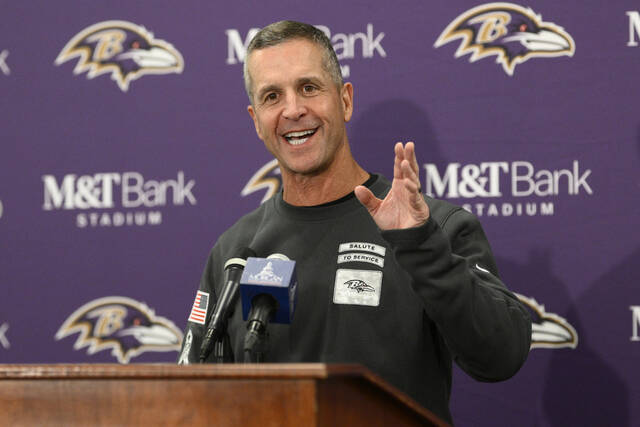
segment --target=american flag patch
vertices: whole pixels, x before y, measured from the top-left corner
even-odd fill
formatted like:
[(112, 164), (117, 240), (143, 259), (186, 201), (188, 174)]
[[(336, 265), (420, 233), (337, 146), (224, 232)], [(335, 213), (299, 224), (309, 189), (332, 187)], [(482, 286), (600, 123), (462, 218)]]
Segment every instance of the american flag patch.
[(205, 323), (208, 305), (209, 299), (209, 294), (205, 292), (198, 291), (190, 314), (188, 320), (196, 323), (204, 325)]

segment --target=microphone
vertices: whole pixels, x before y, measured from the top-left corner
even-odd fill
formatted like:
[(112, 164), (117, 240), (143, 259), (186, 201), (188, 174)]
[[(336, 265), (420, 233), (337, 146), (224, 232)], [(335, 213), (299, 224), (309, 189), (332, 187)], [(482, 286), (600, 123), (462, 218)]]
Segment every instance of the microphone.
[(219, 340), (226, 331), (226, 321), (233, 311), (237, 299), (239, 283), (248, 257), (255, 256), (255, 252), (249, 248), (243, 248), (238, 252), (238, 256), (229, 259), (224, 265), (225, 277), (225, 284), (209, 321), (208, 328), (203, 340), (199, 358), (202, 364), (210, 354), (213, 349), (214, 344)]
[[(243, 319), (247, 321), (247, 332), (245, 336), (245, 361), (257, 345), (263, 343), (267, 326), (270, 321), (275, 323), (290, 324), (295, 310), (295, 305), (297, 285), (296, 272), (296, 263), (281, 256), (265, 258), (247, 258), (247, 263), (240, 282), (240, 290), (243, 312)], [(262, 353), (259, 349), (259, 360)]]

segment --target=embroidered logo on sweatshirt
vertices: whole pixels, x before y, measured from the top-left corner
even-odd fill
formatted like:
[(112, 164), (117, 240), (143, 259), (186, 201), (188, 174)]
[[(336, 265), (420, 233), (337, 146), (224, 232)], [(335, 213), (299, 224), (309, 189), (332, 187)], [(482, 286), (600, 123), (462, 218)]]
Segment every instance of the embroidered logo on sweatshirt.
[(385, 263), (386, 247), (377, 244), (366, 242), (346, 242), (339, 244), (338, 251), (337, 264), (354, 263), (354, 266), (363, 267), (363, 262), (375, 266), (368, 269), (351, 269), (341, 268), (336, 271), (333, 302), (337, 304), (344, 304), (374, 306), (379, 306), (380, 302), (384, 263)]
[(346, 284), (348, 289), (351, 289), (356, 290), (357, 293), (366, 292), (375, 292), (375, 288), (369, 285), (365, 282), (361, 280), (350, 280), (345, 283), (345, 286)]
[(338, 269), (336, 272), (333, 301), (336, 304), (344, 304), (374, 306), (379, 306), (382, 282), (382, 271), (370, 270)]
[(189, 321), (203, 325), (205, 324), (209, 300), (209, 293), (198, 290), (188, 320)]
[(386, 248), (382, 246), (365, 242), (349, 242), (340, 244), (338, 251), (339, 253), (337, 262), (340, 264), (350, 262), (363, 262), (375, 265), (381, 268), (384, 268), (384, 257), (386, 253)]

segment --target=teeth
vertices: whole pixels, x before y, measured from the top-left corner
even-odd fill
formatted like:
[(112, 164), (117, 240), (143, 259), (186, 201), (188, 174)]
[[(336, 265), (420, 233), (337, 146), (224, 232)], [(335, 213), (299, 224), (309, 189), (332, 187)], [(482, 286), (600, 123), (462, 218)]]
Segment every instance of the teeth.
[(304, 138), (302, 139), (297, 139), (295, 140), (287, 139), (290, 144), (293, 145), (300, 145), (306, 142), (309, 138)]
[(300, 145), (305, 143), (309, 138), (309, 137), (315, 133), (317, 129), (312, 129), (310, 130), (291, 132), (284, 134), (284, 138), (292, 145)]
[(307, 135), (309, 135), (315, 132), (315, 130), (305, 130), (307, 131), (292, 132), (285, 134), (285, 138), (300, 137)]

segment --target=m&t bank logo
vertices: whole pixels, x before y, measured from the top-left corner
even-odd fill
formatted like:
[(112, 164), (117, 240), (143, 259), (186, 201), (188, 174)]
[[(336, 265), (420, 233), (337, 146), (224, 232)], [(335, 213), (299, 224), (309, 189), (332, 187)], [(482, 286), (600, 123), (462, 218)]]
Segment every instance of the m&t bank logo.
[[(450, 163), (440, 170), (436, 164), (424, 164), (425, 176), (425, 191), (427, 195), (437, 198), (460, 199), (487, 199), (486, 201), (461, 204), (464, 208), (478, 216), (514, 216), (554, 215), (553, 197), (564, 195), (576, 196), (582, 194), (592, 195), (593, 191), (588, 181), (592, 170), (581, 168), (579, 160), (574, 160), (569, 168), (552, 170), (536, 168), (531, 162), (525, 161), (503, 162), (484, 162), (477, 164)], [(538, 200), (545, 197), (545, 201)]]
[(139, 172), (129, 172), (119, 173), (113, 172), (84, 175), (68, 174), (58, 180), (54, 175), (43, 175), (44, 194), (43, 211), (60, 210), (82, 210), (76, 216), (76, 224), (79, 228), (100, 226), (149, 225), (158, 225), (162, 223), (162, 211), (156, 208), (170, 206), (195, 205), (197, 201), (193, 193), (196, 180), (186, 180), (184, 171), (178, 171), (176, 179), (161, 180), (146, 180)]

